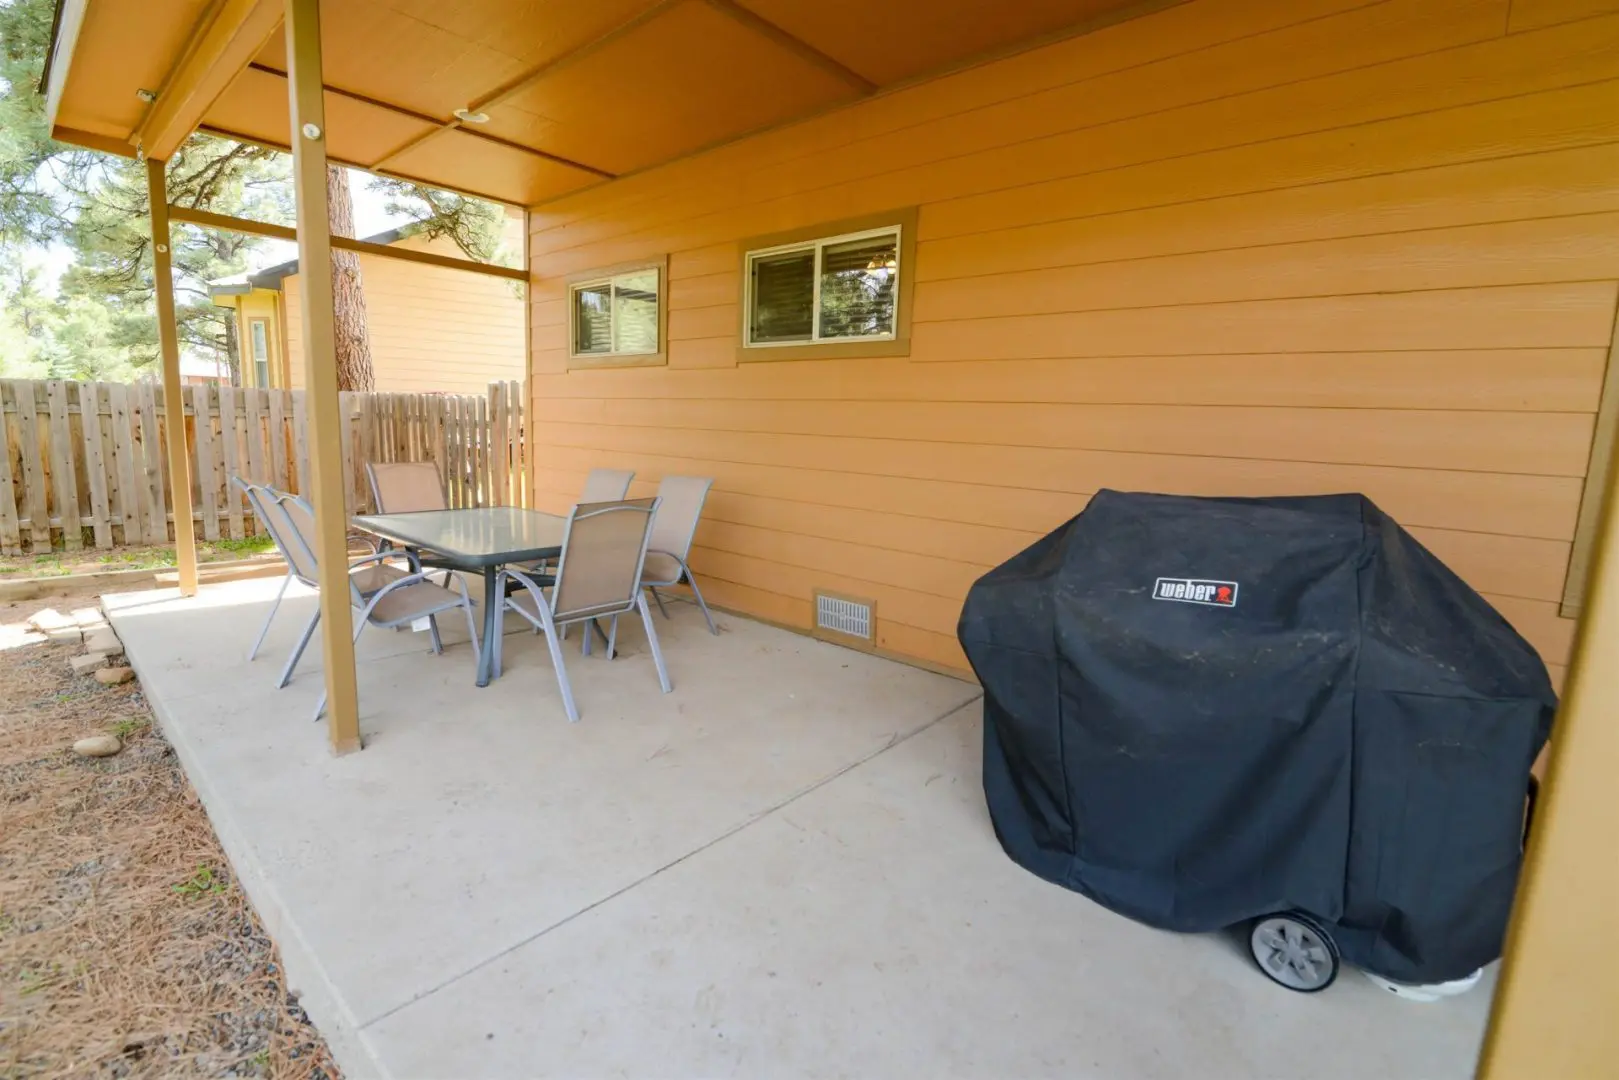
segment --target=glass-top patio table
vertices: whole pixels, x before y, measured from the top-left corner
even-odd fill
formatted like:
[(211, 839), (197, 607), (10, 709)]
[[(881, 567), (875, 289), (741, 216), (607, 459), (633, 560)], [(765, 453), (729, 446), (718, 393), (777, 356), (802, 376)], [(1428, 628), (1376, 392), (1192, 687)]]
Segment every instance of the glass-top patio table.
[(432, 553), (435, 565), (482, 574), (484, 581), (484, 634), (477, 675), (477, 686), (487, 686), (491, 677), (491, 643), (500, 629), (504, 597), (496, 597), (498, 572), (505, 565), (559, 557), (567, 524), (567, 517), (514, 507), (487, 507), (355, 516), (352, 525), (402, 547)]

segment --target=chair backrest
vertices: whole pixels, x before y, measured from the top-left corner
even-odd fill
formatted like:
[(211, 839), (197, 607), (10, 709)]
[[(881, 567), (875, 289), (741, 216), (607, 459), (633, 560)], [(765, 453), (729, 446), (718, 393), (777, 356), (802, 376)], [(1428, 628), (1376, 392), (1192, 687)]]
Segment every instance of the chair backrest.
[(367, 463), (366, 471), (378, 513), (400, 513), (449, 509), (438, 467), (433, 461), (419, 462)]
[(639, 596), (641, 575), (658, 498), (614, 501), (575, 505), (567, 525), (551, 600), (553, 615), (559, 621), (580, 617), (613, 614), (633, 609)]
[[(300, 582), (319, 588), (316, 538), (316, 524), (314, 512), (309, 503), (299, 496), (265, 487), (262, 492), (270, 497), (264, 498), (267, 526)], [(365, 602), (353, 580), (349, 579), (350, 603), (362, 608)]]
[(598, 468), (591, 470), (586, 479), (580, 498), (580, 503), (602, 503), (622, 501), (626, 498), (629, 486), (634, 476), (634, 472), (630, 470), (615, 470)]
[(250, 510), (259, 527), (269, 534), (275, 546), (287, 563), (292, 573), (307, 584), (313, 585), (315, 566), (312, 553), (307, 550), (277, 499), (283, 494), (265, 485), (254, 483), (234, 475), (231, 481), (239, 486), (248, 501)]
[(671, 554), (683, 561), (687, 558), (708, 492), (714, 482), (711, 478), (667, 476), (660, 481), (658, 488), (659, 507), (655, 516), (648, 550)]

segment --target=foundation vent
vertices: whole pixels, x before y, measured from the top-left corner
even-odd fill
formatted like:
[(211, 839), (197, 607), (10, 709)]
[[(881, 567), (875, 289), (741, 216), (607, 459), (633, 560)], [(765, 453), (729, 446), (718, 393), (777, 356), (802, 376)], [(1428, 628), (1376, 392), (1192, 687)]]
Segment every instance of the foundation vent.
[(816, 596), (816, 626), (817, 630), (853, 638), (869, 643), (874, 642), (873, 608), (870, 602), (818, 592)]

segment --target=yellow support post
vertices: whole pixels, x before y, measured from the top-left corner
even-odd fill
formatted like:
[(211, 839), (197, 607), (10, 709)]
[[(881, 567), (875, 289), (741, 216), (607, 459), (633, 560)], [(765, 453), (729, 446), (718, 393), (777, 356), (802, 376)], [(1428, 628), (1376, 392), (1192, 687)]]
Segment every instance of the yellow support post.
[[(1619, 682), (1614, 661), (1619, 655), (1619, 469), (1608, 469), (1579, 627), (1553, 735), (1546, 777), (1542, 785), (1478, 1072), (1480, 1080), (1619, 1077), (1619, 872), (1619, 843), (1615, 839), (1614, 777), (1619, 771)], [(1619, 363), (1618, 338), (1608, 363)]]
[(287, 0), (285, 24), (296, 208), (309, 439), (327, 701), (328, 736), (334, 753), (341, 754), (360, 749), (346, 534), (347, 528), (339, 389), (336, 368), (321, 45), (318, 0)]
[(196, 545), (192, 517), (191, 480), (186, 437), (170, 247), (171, 237), (166, 187), (166, 162), (148, 157), (146, 163), (153, 250), (154, 288), (161, 360), (168, 468), (170, 481), (170, 505), (174, 517), (176, 554), (179, 588), (183, 597), (196, 594), (198, 582)]

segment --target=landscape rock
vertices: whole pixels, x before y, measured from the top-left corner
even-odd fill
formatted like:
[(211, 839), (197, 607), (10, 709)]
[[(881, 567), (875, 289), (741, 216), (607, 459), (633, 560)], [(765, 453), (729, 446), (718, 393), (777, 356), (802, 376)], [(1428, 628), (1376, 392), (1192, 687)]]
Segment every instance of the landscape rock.
[(80, 739), (73, 744), (73, 752), (84, 757), (107, 757), (121, 752), (122, 744), (117, 736), (109, 734), (100, 734)]
[(76, 626), (71, 624), (65, 627), (54, 628), (45, 632), (50, 644), (80, 644), (83, 639), (82, 631)]
[(122, 645), (115, 632), (109, 627), (104, 626), (87, 632), (84, 639), (86, 650), (92, 652), (115, 653), (122, 651)]
[(101, 667), (106, 663), (107, 653), (98, 651), (71, 658), (68, 663), (75, 674), (84, 675)]
[(121, 666), (104, 668), (95, 671), (94, 676), (96, 680), (104, 685), (112, 686), (130, 681), (135, 676), (132, 667)]

